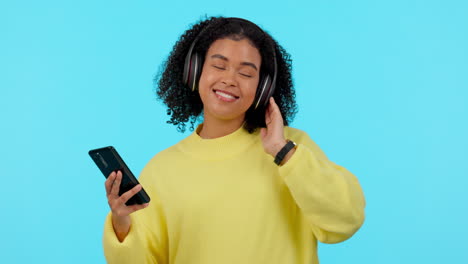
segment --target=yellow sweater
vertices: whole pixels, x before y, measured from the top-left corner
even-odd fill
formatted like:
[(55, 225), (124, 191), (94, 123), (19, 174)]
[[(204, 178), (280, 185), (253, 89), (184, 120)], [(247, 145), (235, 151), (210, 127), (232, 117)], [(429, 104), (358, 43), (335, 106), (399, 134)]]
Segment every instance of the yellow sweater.
[(113, 230), (110, 213), (106, 219), (103, 240), (105, 256), (109, 263), (208, 264), (248, 264), (283, 264), (287, 263), (302, 264), (318, 263), (317, 250), (317, 240), (326, 243), (336, 243), (348, 239), (359, 229), (364, 220), (365, 201), (358, 180), (346, 169), (331, 162), (305, 132), (285, 126), (285, 137), (298, 143), (297, 150), (287, 163), (280, 167), (275, 164), (272, 157), (265, 153), (258, 133), (250, 134), (241, 128), (229, 135), (215, 139), (203, 139), (195, 132), (175, 145), (159, 153), (150, 160), (141, 173), (139, 180), (151, 198), (150, 206), (131, 215), (132, 225), (126, 239), (120, 244)]

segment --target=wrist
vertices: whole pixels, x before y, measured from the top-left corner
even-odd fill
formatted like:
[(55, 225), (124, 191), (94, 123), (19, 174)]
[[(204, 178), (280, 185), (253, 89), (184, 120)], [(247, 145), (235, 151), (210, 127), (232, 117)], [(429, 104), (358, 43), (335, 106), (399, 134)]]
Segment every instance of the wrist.
[(287, 143), (288, 141), (284, 139), (274, 144), (269, 153), (274, 159), (276, 156), (280, 151)]
[(114, 231), (117, 237), (120, 242), (123, 242), (129, 231), (130, 230), (131, 222), (130, 216), (117, 216), (114, 214), (112, 214), (112, 223)]
[(287, 163), (290, 158), (292, 157), (296, 150), (297, 146), (295, 148), (291, 149), (280, 164), (280, 166), (281, 166)]
[(291, 157), (294, 153), (296, 148), (297, 148), (297, 144), (293, 141), (291, 140), (287, 140), (286, 142), (280, 150), (275, 156), (274, 159), (274, 163), (280, 166), (284, 165)]
[(130, 216), (117, 216), (114, 214), (112, 214), (112, 223), (115, 230), (123, 232), (128, 231), (129, 228), (131, 224), (131, 221)]

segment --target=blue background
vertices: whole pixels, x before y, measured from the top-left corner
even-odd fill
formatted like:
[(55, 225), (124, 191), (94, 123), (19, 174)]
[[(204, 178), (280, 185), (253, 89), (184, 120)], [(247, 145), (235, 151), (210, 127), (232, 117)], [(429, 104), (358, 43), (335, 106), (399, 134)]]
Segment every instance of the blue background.
[(468, 263), (468, 200), (467, 196), (468, 178), (468, 123), (468, 5), (466, 1), (363, 1), (206, 1), (2, 1), (0, 5), (0, 157), (2, 188), (0, 195), (0, 263), (105, 263), (101, 243), (103, 220), (108, 211), (104, 188), (104, 179), (86, 152), (90, 149), (113, 144), (137, 175), (152, 156), (188, 135), (177, 133), (175, 127), (168, 125), (164, 107), (153, 95), (152, 78), (182, 32), (206, 14), (244, 17), (257, 23), (273, 35), (292, 55), (294, 78), (300, 112), (292, 125), (308, 132), (334, 162), (344, 166), (357, 175), (364, 189), (367, 201), (367, 219), (361, 230), (352, 239), (340, 244), (319, 246), (320, 263)]

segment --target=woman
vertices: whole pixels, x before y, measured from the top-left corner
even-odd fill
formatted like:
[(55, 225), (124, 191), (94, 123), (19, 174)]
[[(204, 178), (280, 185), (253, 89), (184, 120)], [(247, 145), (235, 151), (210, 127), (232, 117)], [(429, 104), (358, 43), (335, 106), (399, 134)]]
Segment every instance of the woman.
[(287, 126), (297, 111), (291, 77), (291, 62), (287, 53), (271, 36), (249, 21), (237, 18), (212, 17), (196, 24), (180, 37), (157, 79), (157, 94), (168, 107), (170, 122), (183, 132), (189, 122), (192, 127), (201, 115), (204, 120), (190, 136), (153, 157), (142, 171), (139, 179), (152, 200), (149, 204), (126, 206), (125, 202), (142, 188), (136, 187), (119, 197), (118, 192), (122, 173), (112, 173), (106, 181), (106, 190), (111, 212), (106, 219), (103, 242), (106, 258), (110, 263), (318, 263), (317, 240), (326, 243), (336, 243), (349, 239), (363, 224), (365, 201), (358, 181), (349, 171), (331, 162), (305, 132)]

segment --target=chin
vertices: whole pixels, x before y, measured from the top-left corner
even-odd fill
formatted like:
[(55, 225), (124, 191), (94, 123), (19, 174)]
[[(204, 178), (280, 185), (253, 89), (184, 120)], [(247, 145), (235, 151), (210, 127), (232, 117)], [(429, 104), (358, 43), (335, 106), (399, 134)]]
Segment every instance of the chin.
[(246, 115), (234, 115), (231, 113), (221, 113), (217, 112), (219, 113), (214, 113), (212, 116), (219, 120), (226, 121), (237, 120), (241, 119), (243, 120), (245, 116)]

